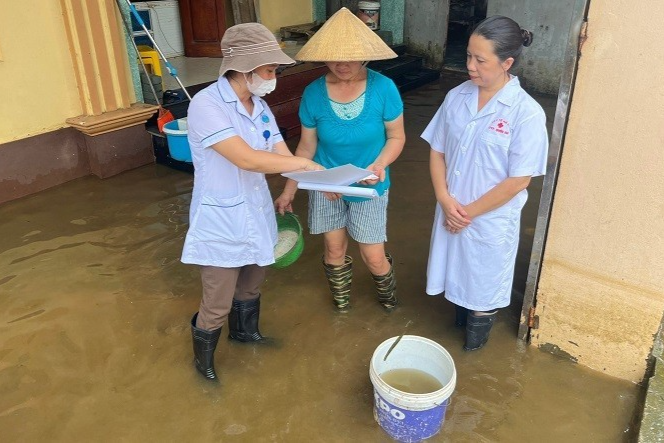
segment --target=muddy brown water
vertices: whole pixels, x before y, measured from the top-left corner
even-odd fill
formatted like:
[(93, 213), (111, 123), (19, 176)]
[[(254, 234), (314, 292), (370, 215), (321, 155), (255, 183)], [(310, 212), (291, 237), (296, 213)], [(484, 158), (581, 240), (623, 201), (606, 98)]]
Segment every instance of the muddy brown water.
[[(528, 252), (537, 205), (531, 201), (525, 215), (513, 306), (502, 311), (487, 347), (471, 354), (462, 351), (463, 332), (453, 327), (453, 309), (443, 298), (425, 296), (425, 270), (434, 203), (428, 175), (428, 146), (417, 137), (436, 109), (448, 87), (443, 80), (405, 95), (408, 144), (400, 160), (394, 165), (388, 228), (389, 248), (395, 258), (401, 307), (391, 314), (383, 312), (374, 298), (371, 277), (361, 262), (355, 244), (350, 249), (356, 260), (350, 313), (335, 314), (320, 264), (321, 238), (306, 235), (303, 257), (288, 269), (270, 270), (263, 288), (261, 332), (275, 338), (274, 346), (240, 345), (221, 339), (215, 355), (220, 384), (204, 381), (193, 369), (189, 320), (199, 304), (200, 284), (197, 269), (178, 262), (187, 225), (193, 176), (158, 165), (147, 166), (103, 181), (91, 176), (0, 206), (0, 441), (9, 442), (93, 441), (98, 442), (172, 441), (277, 442), (386, 442), (391, 441), (372, 418), (373, 393), (369, 375), (369, 359), (379, 343), (404, 331), (440, 342), (453, 356), (459, 378), (441, 433), (428, 441), (442, 442), (545, 441), (618, 442), (634, 439), (633, 419), (639, 407), (640, 388), (523, 344), (516, 337)], [(296, 212), (306, 221), (306, 195), (300, 194), (295, 202)], [(269, 180), (275, 193), (284, 180), (276, 175)], [(551, 112), (556, 99), (541, 98)]]

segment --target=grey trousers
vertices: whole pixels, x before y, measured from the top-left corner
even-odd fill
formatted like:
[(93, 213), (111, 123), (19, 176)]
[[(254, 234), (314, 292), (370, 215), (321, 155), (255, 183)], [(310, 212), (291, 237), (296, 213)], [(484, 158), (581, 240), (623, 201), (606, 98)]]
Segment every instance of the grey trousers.
[(266, 272), (265, 268), (257, 265), (248, 265), (237, 268), (224, 268), (209, 266), (200, 266), (203, 292), (196, 324), (197, 328), (209, 331), (215, 330), (223, 326), (231, 309), (232, 300), (245, 301), (256, 299), (260, 296), (259, 287), (264, 280)]

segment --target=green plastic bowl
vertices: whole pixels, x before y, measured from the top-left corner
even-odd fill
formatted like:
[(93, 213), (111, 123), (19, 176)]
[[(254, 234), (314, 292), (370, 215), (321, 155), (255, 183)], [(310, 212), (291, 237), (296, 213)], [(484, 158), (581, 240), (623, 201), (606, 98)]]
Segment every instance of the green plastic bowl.
[[(274, 268), (280, 269), (291, 265), (299, 258), (303, 251), (304, 245), (303, 230), (299, 220), (298, 216), (287, 211), (283, 216), (276, 212), (276, 217), (278, 233), (278, 243), (275, 247), (275, 263), (271, 265)], [(279, 256), (276, 255), (279, 248), (279, 242), (287, 232), (292, 235), (293, 231), (297, 235), (297, 239), (293, 245), (289, 250), (284, 252)]]

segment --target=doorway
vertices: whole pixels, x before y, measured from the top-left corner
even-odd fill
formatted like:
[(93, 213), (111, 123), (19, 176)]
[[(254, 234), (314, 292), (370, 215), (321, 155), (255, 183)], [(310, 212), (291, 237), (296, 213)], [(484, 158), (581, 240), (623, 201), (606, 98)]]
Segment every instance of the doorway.
[(466, 48), (469, 37), (477, 23), (486, 18), (487, 12), (487, 0), (450, 0), (449, 15), (447, 34), (447, 43), (445, 52), (444, 69), (466, 72)]
[[(449, 71), (466, 72), (465, 62), (467, 41), (474, 28), (482, 19), (492, 15), (503, 15), (513, 18), (526, 29), (535, 31), (535, 43), (528, 48), (529, 60), (519, 66), (517, 74), (524, 88), (535, 95), (543, 95), (554, 110), (548, 124), (550, 132), (549, 156), (545, 176), (533, 179), (527, 208), (522, 212), (520, 243), (510, 313), (510, 321), (518, 324), (518, 338), (528, 341), (532, 329), (539, 327), (536, 297), (550, 214), (555, 191), (558, 169), (576, 72), (580, 34), (586, 21), (589, 0), (564, 0), (564, 7), (557, 3), (522, 0), (515, 2), (476, 0), (449, 0), (443, 4), (433, 3), (430, 8), (424, 8), (418, 0), (406, 0), (410, 8), (408, 16), (412, 24), (406, 30), (407, 39), (412, 46), (426, 49), (440, 47), (444, 48), (443, 60), (438, 63), (434, 53), (430, 58), (432, 65), (443, 70), (443, 77), (449, 76)], [(428, 26), (415, 26), (423, 23)]]

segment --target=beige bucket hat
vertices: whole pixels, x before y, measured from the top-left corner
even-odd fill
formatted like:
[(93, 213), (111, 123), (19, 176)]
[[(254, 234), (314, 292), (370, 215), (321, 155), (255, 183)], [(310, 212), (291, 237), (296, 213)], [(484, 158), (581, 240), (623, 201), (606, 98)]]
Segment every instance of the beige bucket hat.
[(311, 38), (295, 56), (295, 60), (306, 61), (335, 62), (344, 61), (369, 61), (396, 58), (397, 54), (373, 31), (363, 22), (347, 9), (343, 7), (328, 19), (325, 23)]
[(286, 55), (281, 49), (273, 34), (262, 24), (252, 22), (232, 26), (226, 30), (221, 40), (222, 62), (218, 75), (222, 76), (229, 70), (245, 73), (253, 70), (260, 66), (271, 64), (288, 65), (296, 62)]

